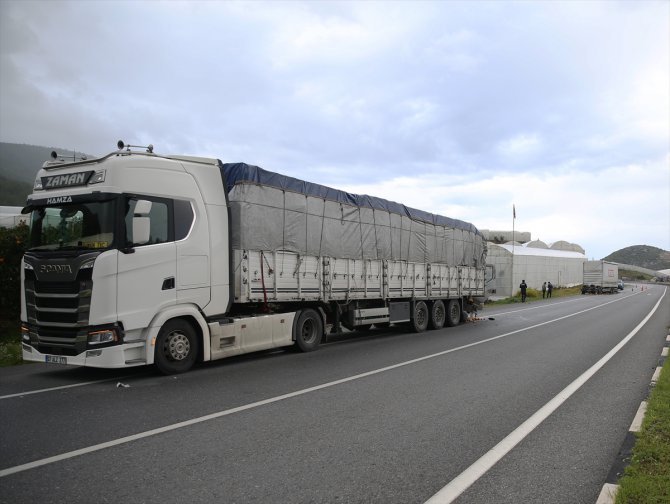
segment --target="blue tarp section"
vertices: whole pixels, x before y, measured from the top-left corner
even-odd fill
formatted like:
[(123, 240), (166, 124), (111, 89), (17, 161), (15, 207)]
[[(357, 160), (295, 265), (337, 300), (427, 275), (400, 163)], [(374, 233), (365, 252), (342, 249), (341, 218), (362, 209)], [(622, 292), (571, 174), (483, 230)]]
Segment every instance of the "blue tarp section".
[(245, 163), (221, 163), (220, 167), (226, 184), (226, 189), (229, 193), (236, 184), (245, 183), (250, 183), (273, 187), (280, 189), (354, 206), (383, 210), (403, 216), (409, 217), (413, 220), (470, 232), (481, 236), (480, 232), (473, 224), (459, 220), (411, 208), (401, 204), (383, 199), (366, 195), (358, 195), (316, 184), (265, 170), (257, 166), (249, 165)]

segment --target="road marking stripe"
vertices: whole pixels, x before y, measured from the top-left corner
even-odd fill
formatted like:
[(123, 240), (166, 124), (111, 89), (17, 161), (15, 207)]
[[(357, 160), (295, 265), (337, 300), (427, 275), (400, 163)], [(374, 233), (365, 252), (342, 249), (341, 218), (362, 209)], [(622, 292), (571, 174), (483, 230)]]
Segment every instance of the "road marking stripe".
[(667, 287), (654, 307), (647, 315), (631, 332), (603, 357), (590, 368), (565, 388), (506, 437), (429, 499), (425, 504), (449, 504), (456, 499), (498, 462), (577, 391), (619, 351), (627, 342), (631, 340), (648, 321), (658, 308), (666, 293)]
[(0, 400), (47, 392), (66, 389), (112, 381), (125, 379), (133, 377), (138, 375), (126, 375), (128, 376), (115, 377), (113, 378), (91, 381), (59, 386), (48, 388), (28, 391), (0, 396)]
[[(522, 312), (551, 307), (564, 304), (576, 302), (580, 302), (585, 298), (581, 297), (576, 297), (573, 299), (568, 299), (564, 301), (560, 301), (554, 302), (550, 304), (539, 304), (534, 306), (524, 307), (519, 307), (519, 309), (509, 311), (505, 312), (493, 313), (492, 315), (497, 317), (498, 316), (513, 314), (516, 314)], [(612, 302), (618, 301), (626, 299), (630, 297), (639, 295), (639, 291), (634, 293), (625, 295), (623, 298), (618, 298), (613, 301), (609, 301), (601, 306), (603, 306)]]
[(629, 429), (630, 432), (640, 432), (643, 420), (646, 413), (648, 404), (647, 401), (642, 401), (639, 408)]
[(184, 421), (117, 439), (23, 464), (0, 470), (0, 477), (3, 477), (86, 454), (175, 430), (263, 406), (357, 380), (445, 355), (480, 345), (549, 324), (585, 313), (618, 301), (615, 300), (551, 320), (458, 347), (374, 370), (311, 387), (237, 407)]

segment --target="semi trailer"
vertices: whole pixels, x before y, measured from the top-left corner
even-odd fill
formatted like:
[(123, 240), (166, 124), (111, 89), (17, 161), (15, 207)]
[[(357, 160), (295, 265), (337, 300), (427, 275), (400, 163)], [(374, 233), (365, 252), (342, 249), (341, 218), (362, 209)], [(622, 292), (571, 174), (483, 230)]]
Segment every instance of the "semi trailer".
[(326, 335), (344, 328), (355, 330), (403, 323), (416, 332), (458, 325), (485, 292), (486, 243), (474, 225), (375, 197), (352, 194), (241, 163), (223, 163), (218, 159), (154, 153), (153, 147), (126, 146), (120, 141), (117, 150), (101, 158), (64, 160), (54, 153), (39, 171), (23, 212), (30, 215), (30, 242), (21, 264), (21, 323), (23, 360), (105, 368), (118, 368), (154, 364), (165, 374), (185, 372), (196, 363), (262, 350), (292, 346), (304, 352), (316, 350)]

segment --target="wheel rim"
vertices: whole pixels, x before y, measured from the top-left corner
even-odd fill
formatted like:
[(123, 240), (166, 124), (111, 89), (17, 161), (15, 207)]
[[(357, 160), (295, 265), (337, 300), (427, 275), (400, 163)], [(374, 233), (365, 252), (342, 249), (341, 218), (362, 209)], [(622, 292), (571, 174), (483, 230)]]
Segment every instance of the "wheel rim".
[(435, 309), (434, 319), (436, 324), (440, 325), (444, 322), (446, 314), (445, 310), (443, 305), (438, 305)]
[(316, 336), (316, 328), (313, 320), (307, 319), (303, 324), (301, 332), (303, 342), (307, 343), (311, 343), (315, 340)]
[(188, 337), (183, 332), (173, 331), (166, 337), (164, 345), (164, 354), (169, 358), (175, 361), (181, 361), (188, 357), (191, 347)]
[(455, 322), (459, 320), (460, 316), (460, 305), (459, 307), (458, 303), (455, 303), (451, 302), (449, 307), (450, 311), (449, 315), (452, 322)]
[(416, 321), (419, 326), (423, 326), (427, 321), (427, 309), (423, 306), (425, 305), (418, 305), (417, 308), (415, 317)]

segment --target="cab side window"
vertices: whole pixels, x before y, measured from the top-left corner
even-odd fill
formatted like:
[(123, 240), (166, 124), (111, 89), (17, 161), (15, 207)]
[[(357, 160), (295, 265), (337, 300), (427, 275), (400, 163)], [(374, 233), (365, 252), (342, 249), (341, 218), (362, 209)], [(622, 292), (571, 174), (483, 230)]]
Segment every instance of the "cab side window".
[(184, 239), (190, 231), (194, 221), (194, 214), (190, 202), (182, 200), (174, 200), (174, 221), (175, 235), (174, 239), (177, 241)]
[(126, 234), (126, 242), (130, 245), (135, 245), (132, 234), (132, 221), (137, 200), (144, 199), (148, 200), (152, 203), (149, 215), (150, 221), (150, 239), (145, 245), (150, 245), (174, 241), (171, 235), (170, 214), (170, 201), (166, 200), (151, 198), (137, 197), (127, 199), (125, 220)]
[(125, 223), (126, 243), (130, 246), (138, 246), (133, 239), (132, 232), (132, 220), (135, 213), (135, 207), (138, 200), (147, 200), (152, 203), (149, 215), (150, 221), (150, 240), (143, 245), (150, 245), (176, 241), (184, 239), (189, 233), (194, 221), (194, 213), (190, 202), (182, 200), (175, 200), (142, 196), (134, 196), (126, 199)]

